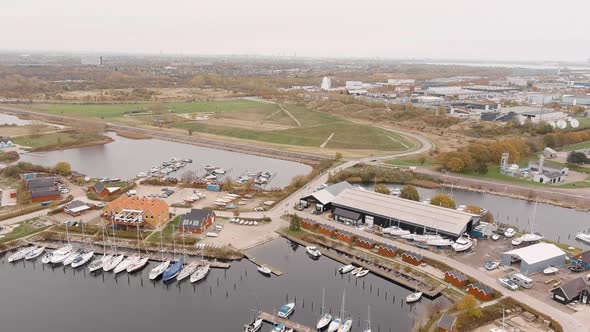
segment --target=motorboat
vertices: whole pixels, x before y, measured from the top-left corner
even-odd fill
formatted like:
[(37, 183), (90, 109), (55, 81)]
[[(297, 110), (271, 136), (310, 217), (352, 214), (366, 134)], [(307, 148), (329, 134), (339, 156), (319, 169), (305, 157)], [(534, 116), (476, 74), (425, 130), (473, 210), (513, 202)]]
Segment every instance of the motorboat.
[(36, 247), (29, 251), (25, 256), (25, 260), (31, 260), (36, 258), (40, 256), (45, 251), (45, 247)]
[(51, 259), (53, 258), (53, 252), (48, 252), (43, 256), (41, 260), (43, 264), (47, 264), (51, 263)]
[(28, 248), (23, 248), (19, 250), (13, 254), (8, 258), (8, 262), (15, 262), (25, 258), (25, 256), (31, 252), (31, 251), (36, 249), (36, 247), (26, 247)]
[(472, 248), (474, 244), (474, 243), (473, 239), (467, 233), (463, 233), (452, 245), (452, 248), (457, 252), (463, 252), (468, 250)]
[(337, 332), (341, 325), (342, 325), (342, 321), (341, 318), (338, 317), (331, 322), (330, 323), (327, 330), (329, 332)]
[(586, 268), (580, 264), (573, 264), (568, 267), (568, 269), (571, 271), (577, 273), (582, 272), (586, 270)]
[(64, 259), (63, 264), (65, 266), (71, 265), (76, 258), (84, 253), (84, 251), (80, 249), (74, 251)]
[(517, 284), (509, 278), (503, 277), (502, 278), (498, 278), (498, 282), (505, 287), (511, 290), (518, 290), (518, 284)]
[(491, 239), (494, 241), (496, 241), (500, 239), (500, 235), (495, 233), (491, 236)]
[(263, 321), (262, 319), (257, 319), (252, 322), (252, 323), (245, 325), (244, 326), (244, 332), (254, 332), (259, 331), (262, 325)]
[(508, 238), (512, 238), (516, 233), (516, 231), (512, 228), (507, 228), (504, 233), (504, 236)]
[(576, 239), (580, 241), (584, 242), (588, 244), (590, 244), (590, 234), (579, 233), (576, 235)]
[(352, 275), (356, 275), (362, 271), (363, 269), (362, 267), (358, 267), (353, 270), (351, 272)]
[(347, 265), (345, 265), (339, 268), (338, 271), (339, 273), (344, 274), (345, 274), (354, 270), (355, 268), (355, 266), (351, 264)]
[(199, 262), (195, 261), (193, 261), (188, 264), (183, 267), (183, 268), (176, 277), (177, 281), (181, 281), (183, 280), (195, 272), (199, 264)]
[(416, 302), (420, 300), (423, 294), (423, 292), (414, 292), (406, 297), (406, 303), (412, 303)]
[(281, 324), (276, 324), (273, 328), (272, 332), (285, 332), (286, 330), (285, 326)]
[(287, 319), (293, 312), (295, 307), (295, 303), (291, 302), (282, 306), (278, 311), (277, 314), (279, 317)]
[(269, 268), (263, 265), (260, 265), (257, 270), (262, 274), (268, 276), (270, 276), (272, 272)]
[(76, 268), (81, 266), (85, 264), (89, 261), (94, 257), (94, 252), (92, 251), (88, 252), (87, 252), (80, 254), (82, 255), (77, 256), (71, 264), (72, 268)]
[(88, 267), (90, 272), (93, 272), (102, 269), (105, 264), (111, 261), (111, 260), (115, 257), (111, 254), (107, 255), (103, 255), (103, 257), (99, 259), (97, 259), (91, 262)]
[(106, 272), (110, 271), (116, 268), (125, 258), (126, 257), (122, 254), (115, 256), (109, 261), (104, 263), (103, 267), (103, 271)]
[(53, 264), (57, 264), (61, 263), (70, 255), (73, 250), (72, 246), (68, 244), (68, 245), (65, 246), (58, 249), (54, 251), (51, 259), (51, 263)]
[(370, 271), (367, 269), (365, 269), (361, 271), (356, 274), (357, 279), (358, 278), (361, 278), (367, 275)]
[(441, 247), (450, 246), (454, 243), (454, 241), (450, 239), (443, 238), (441, 237), (442, 238), (427, 240), (427, 242), (426, 243), (431, 246)]
[(522, 238), (523, 242), (536, 242), (541, 240), (545, 237), (539, 233), (535, 232), (536, 233), (528, 233), (523, 235)]
[(390, 195), (395, 196), (400, 196), (401, 194), (401, 190), (398, 188), (392, 188), (390, 191)]
[(512, 245), (517, 246), (521, 245), (524, 242), (523, 237), (520, 237), (513, 239), (511, 242)]
[(332, 315), (328, 313), (324, 313), (320, 319), (317, 323), (316, 328), (318, 330), (320, 330), (324, 328), (329, 325), (332, 320)]
[(150, 269), (149, 278), (150, 280), (154, 280), (164, 273), (164, 271), (166, 271), (170, 265), (170, 260), (165, 260), (167, 261), (162, 262), (157, 266), (151, 270)]
[(133, 273), (138, 271), (142, 269), (148, 264), (149, 260), (149, 256), (145, 256), (145, 257), (140, 258), (136, 261), (127, 267), (127, 272), (129, 273)]
[(549, 266), (543, 270), (543, 274), (546, 275), (551, 275), (556, 274), (559, 270), (558, 268), (553, 266)]
[(497, 261), (487, 261), (484, 265), (485, 269), (489, 271), (494, 270), (499, 267), (500, 263)]
[(318, 248), (315, 246), (307, 246), (306, 249), (307, 254), (311, 257), (315, 259), (317, 259), (322, 255)]
[(129, 256), (118, 264), (114, 269), (113, 272), (116, 274), (127, 270), (127, 268), (139, 260), (141, 258), (138, 256)]
[(210, 232), (206, 233), (206, 236), (209, 237), (217, 237), (220, 235), (217, 233), (213, 232)]
[(205, 278), (209, 272), (210, 270), (210, 265), (208, 262), (204, 261), (205, 262), (201, 262), (194, 273), (191, 274), (190, 278), (190, 282), (193, 283), (197, 282)]
[(164, 271), (163, 276), (163, 281), (168, 281), (175, 278), (180, 272), (184, 264), (184, 259), (185, 258), (181, 257), (173, 264), (172, 264)]

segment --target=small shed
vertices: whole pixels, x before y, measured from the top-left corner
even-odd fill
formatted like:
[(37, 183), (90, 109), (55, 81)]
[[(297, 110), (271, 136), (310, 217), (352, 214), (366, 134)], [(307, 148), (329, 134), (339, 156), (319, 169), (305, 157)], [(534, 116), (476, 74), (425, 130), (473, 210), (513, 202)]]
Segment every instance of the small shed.
[(543, 242), (525, 247), (512, 250), (504, 253), (502, 257), (502, 264), (509, 267), (513, 261), (520, 261), (520, 272), (526, 275), (542, 271), (549, 266), (560, 266), (565, 264), (566, 253), (558, 247), (553, 244)]
[(325, 235), (329, 237), (332, 237), (336, 231), (337, 230), (333, 227), (328, 225), (326, 225), (323, 224), (318, 227), (318, 232)]
[(397, 256), (397, 252), (398, 248), (396, 247), (385, 244), (381, 244), (378, 249), (378, 253), (383, 256), (390, 257), (388, 258), (393, 258)]
[(444, 280), (462, 289), (467, 285), (468, 281), (468, 279), (466, 275), (460, 272), (455, 270), (450, 270), (452, 271), (446, 271), (445, 273)]
[(345, 231), (339, 230), (334, 234), (336, 234), (336, 238), (341, 241), (348, 243), (352, 243), (354, 239), (354, 235), (352, 233)]
[(493, 297), (493, 290), (488, 286), (482, 284), (478, 282), (470, 284), (469, 283), (468, 289), (468, 293), (474, 296), (480, 300), (485, 301), (491, 300)]
[(450, 332), (455, 331), (455, 325), (457, 318), (454, 316), (446, 313), (442, 315), (442, 316), (439, 320), (437, 326), (437, 331), (440, 332)]
[(207, 187), (207, 191), (218, 192), (220, 191), (220, 185), (218, 184), (208, 184)]
[(420, 254), (410, 251), (406, 251), (401, 254), (402, 260), (403, 261), (410, 264), (417, 266), (423, 263), (423, 256)]
[(64, 212), (70, 215), (74, 216), (78, 216), (84, 211), (91, 209), (91, 206), (79, 200), (75, 200), (71, 202), (64, 206)]
[(547, 159), (552, 159), (557, 157), (557, 151), (549, 147), (545, 147), (543, 151), (543, 156)]
[(311, 219), (303, 218), (305, 219), (301, 219), (301, 227), (305, 229), (311, 230), (315, 230), (318, 226), (318, 223)]
[(576, 300), (580, 301), (582, 303), (586, 304), (590, 304), (590, 287), (586, 283), (582, 277), (578, 277), (555, 288), (551, 290), (552, 295), (552, 299), (560, 303), (564, 304), (568, 304)]

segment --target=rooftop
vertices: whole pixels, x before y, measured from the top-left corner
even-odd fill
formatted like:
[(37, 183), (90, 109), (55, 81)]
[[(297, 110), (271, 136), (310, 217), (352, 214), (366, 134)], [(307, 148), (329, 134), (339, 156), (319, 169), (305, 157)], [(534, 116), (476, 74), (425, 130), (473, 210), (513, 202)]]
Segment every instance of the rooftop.
[(521, 260), (525, 261), (529, 264), (537, 263), (552, 258), (560, 256), (565, 256), (565, 252), (558, 247), (553, 244), (543, 242), (521, 248), (512, 250), (504, 253), (509, 255), (518, 256)]

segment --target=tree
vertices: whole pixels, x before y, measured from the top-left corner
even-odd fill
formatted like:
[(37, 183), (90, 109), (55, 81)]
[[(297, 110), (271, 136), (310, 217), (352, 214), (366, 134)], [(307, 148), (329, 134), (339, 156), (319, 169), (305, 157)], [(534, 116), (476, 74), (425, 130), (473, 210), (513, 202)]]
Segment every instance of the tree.
[(549, 133), (545, 135), (544, 135), (543, 139), (544, 143), (547, 147), (554, 147), (557, 145), (558, 139), (558, 135), (554, 133)]
[(485, 222), (492, 224), (495, 222), (494, 218), (491, 212), (487, 211), (482, 217), (482, 221)]
[(301, 227), (301, 221), (299, 217), (295, 214), (293, 215), (292, 215), (289, 227), (289, 230), (294, 231), (300, 231)]
[(477, 172), (482, 175), (484, 175), (488, 173), (488, 167), (487, 163), (483, 162), (480, 162), (477, 167)]
[(336, 152), (335, 155), (335, 160), (341, 160), (343, 157), (342, 153), (338, 152)]
[(431, 205), (439, 206), (454, 209), (456, 208), (456, 204), (454, 200), (448, 195), (444, 194), (436, 194), (431, 200)]
[(584, 164), (589, 162), (588, 156), (587, 158), (585, 154), (586, 153), (573, 151), (568, 155), (567, 160), (567, 162), (579, 165)]
[(18, 203), (23, 204), (29, 204), (31, 201), (31, 197), (30, 193), (26, 190), (20, 190), (17, 197)]
[(66, 176), (71, 174), (71, 167), (69, 163), (64, 161), (61, 161), (56, 164), (54, 168), (55, 172), (61, 175), (62, 175)]
[(193, 182), (197, 179), (197, 175), (195, 171), (189, 170), (187, 170), (181, 174), (180, 178), (182, 182), (189, 184)]
[(447, 169), (448, 169), (452, 172), (459, 173), (463, 172), (465, 169), (465, 164), (463, 160), (457, 157), (454, 157), (449, 160), (446, 164)]
[(480, 318), (482, 315), (481, 311), (478, 307), (477, 301), (473, 295), (469, 294), (468, 294), (463, 297), (459, 303), (457, 303), (457, 309), (461, 311), (467, 311), (469, 315), (473, 317)]
[(465, 209), (465, 213), (466, 212), (474, 214), (479, 215), (482, 213), (482, 208), (479, 207), (475, 205), (467, 205)]
[(192, 136), (193, 132), (193, 129), (191, 128), (187, 128), (187, 133), (188, 131), (189, 136)]
[(390, 189), (384, 184), (377, 184), (374, 189), (375, 192), (378, 193), (389, 195), (390, 193)]
[(414, 186), (410, 185), (407, 185), (402, 188), (401, 192), (400, 197), (401, 198), (407, 199), (415, 201), (420, 201), (420, 196), (417, 190)]

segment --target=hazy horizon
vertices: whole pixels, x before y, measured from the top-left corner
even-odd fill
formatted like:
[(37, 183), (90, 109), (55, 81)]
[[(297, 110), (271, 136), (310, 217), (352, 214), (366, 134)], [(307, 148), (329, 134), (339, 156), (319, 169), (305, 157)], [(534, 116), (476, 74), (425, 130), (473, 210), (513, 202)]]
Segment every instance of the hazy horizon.
[(0, 29), (6, 33), (0, 34), (0, 48), (8, 51), (81, 53), (150, 54), (207, 56), (214, 55), (262, 56), (295, 55), (302, 57), (458, 60), (513, 61), (554, 61), (587, 62), (590, 58), (590, 24), (585, 16), (590, 9), (590, 3), (579, 0), (568, 1), (567, 16), (555, 8), (553, 0), (515, 1), (499, 0), (488, 5), (468, 0), (450, 0), (446, 1), (424, 0), (418, 3), (394, 3), (374, 0), (350, 5), (341, 1), (327, 0), (319, 2), (301, 0), (294, 3), (279, 3), (267, 0), (245, 2), (230, 0), (202, 3), (185, 0), (171, 0), (164, 2), (128, 0), (123, 2), (111, 0), (84, 2), (69, 0), (56, 0), (49, 2), (38, 0), (22, 0), (0, 4)]

